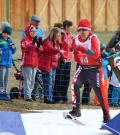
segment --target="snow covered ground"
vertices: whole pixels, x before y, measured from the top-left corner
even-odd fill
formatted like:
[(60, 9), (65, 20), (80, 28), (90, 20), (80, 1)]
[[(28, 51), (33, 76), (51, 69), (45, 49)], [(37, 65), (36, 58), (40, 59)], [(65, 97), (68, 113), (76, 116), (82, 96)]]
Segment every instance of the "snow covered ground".
[[(77, 125), (69, 120), (64, 119), (63, 116), (63, 110), (46, 110), (36, 111), (39, 113), (34, 113), (22, 114), (22, 117), (24, 125), (27, 135), (111, 135), (113, 134), (106, 130), (100, 130), (100, 129), (102, 122), (102, 111), (99, 109), (95, 110), (89, 109), (83, 109), (82, 111), (82, 115), (79, 119), (86, 124), (86, 126), (78, 125)], [(112, 118), (119, 113), (120, 113), (120, 110), (111, 110), (110, 113)]]

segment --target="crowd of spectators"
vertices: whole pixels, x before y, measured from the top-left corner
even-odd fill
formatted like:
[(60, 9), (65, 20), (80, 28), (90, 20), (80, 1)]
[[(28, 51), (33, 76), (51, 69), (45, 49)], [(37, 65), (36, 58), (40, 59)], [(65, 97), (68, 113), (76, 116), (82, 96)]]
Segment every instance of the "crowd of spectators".
[[(76, 41), (77, 34), (73, 34), (72, 31), (73, 24), (70, 20), (66, 20), (61, 23), (55, 23), (53, 28), (49, 32), (48, 36), (45, 36), (45, 33), (43, 29), (39, 27), (41, 20), (37, 15), (33, 15), (29, 23), (22, 32), (22, 36), (20, 45), (22, 54), (22, 61), (21, 68), (23, 76), (23, 83), (24, 101), (33, 101), (32, 96), (32, 92), (35, 86), (35, 79), (38, 69), (41, 75), (39, 79), (41, 79), (43, 83), (43, 93), (44, 103), (50, 104), (57, 103), (68, 103), (68, 90), (70, 83), (70, 79), (71, 67), (73, 58), (75, 59), (76, 65), (76, 70), (80, 69), (81, 64), (78, 59), (80, 56), (82, 51), (87, 52), (87, 55), (93, 55), (89, 48), (85, 48), (85, 50), (76, 51), (76, 47), (74, 45)], [(118, 30), (110, 40), (107, 46), (100, 42), (100, 49), (102, 61), (102, 67), (104, 71), (104, 77), (105, 91), (108, 96), (109, 106), (120, 107), (120, 81), (116, 73), (116, 69), (120, 71), (120, 58), (119, 60), (120, 54), (119, 55), (120, 47), (120, 30)], [(13, 40), (11, 37), (12, 33), (12, 28), (7, 21), (3, 21), (1, 25), (0, 40), (0, 100), (10, 100), (10, 98), (7, 86), (9, 81), (9, 74), (11, 69), (13, 57), (17, 50)], [(91, 85), (87, 80), (84, 84), (84, 88), (82, 96), (82, 103), (89, 106), (90, 98), (90, 93), (92, 89)], [(79, 24), (78, 22), (79, 29), (77, 29), (77, 32), (83, 32), (90, 31), (91, 27), (80, 27), (87, 24)], [(100, 99), (98, 100), (99, 94), (97, 98), (95, 95), (93, 103), (95, 105), (100, 105)], [(83, 40), (87, 45), (86, 39)], [(91, 61), (95, 58), (90, 57)], [(111, 66), (111, 57), (113, 66)], [(85, 58), (83, 62), (87, 62)]]

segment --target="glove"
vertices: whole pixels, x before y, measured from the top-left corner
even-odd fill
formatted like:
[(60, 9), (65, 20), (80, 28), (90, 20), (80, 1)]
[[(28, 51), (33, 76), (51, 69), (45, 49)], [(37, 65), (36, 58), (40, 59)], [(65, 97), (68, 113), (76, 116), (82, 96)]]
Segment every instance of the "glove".
[(8, 45), (11, 47), (15, 46), (15, 45), (13, 42)]
[(13, 42), (9, 44), (9, 46), (12, 50), (13, 49), (15, 48), (15, 44)]
[(37, 41), (38, 37), (36, 35), (33, 39), (33, 43), (34, 45)]
[(41, 47), (40, 46), (42, 43), (42, 37), (39, 37), (36, 43), (37, 43), (37, 47)]

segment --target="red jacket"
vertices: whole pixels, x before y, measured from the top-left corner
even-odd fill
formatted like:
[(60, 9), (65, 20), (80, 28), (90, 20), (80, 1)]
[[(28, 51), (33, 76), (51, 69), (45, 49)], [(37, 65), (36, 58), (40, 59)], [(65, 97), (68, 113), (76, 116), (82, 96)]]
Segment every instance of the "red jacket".
[(22, 64), (23, 62), (22, 66), (25, 67), (39, 68), (38, 67), (38, 57), (39, 53), (43, 51), (43, 47), (41, 45), (39, 49), (36, 45), (37, 44), (33, 44), (33, 40), (31, 36), (29, 34), (29, 29), (28, 31), (29, 28), (30, 27), (26, 28), (26, 34), (27, 36), (26, 37), (22, 39), (21, 43), (22, 57)]
[(53, 47), (53, 45), (49, 38), (47, 38), (44, 42), (42, 46), (43, 46), (44, 51), (41, 53), (40, 52), (39, 59), (39, 69), (41, 69), (42, 71), (51, 72), (49, 71), (53, 68), (57, 68), (58, 64), (58, 55), (60, 52), (60, 48), (58, 43), (55, 43)]
[(64, 34), (62, 38), (62, 48), (64, 51), (61, 55), (61, 59), (65, 59), (69, 61), (71, 61), (72, 57), (73, 43), (74, 39), (72, 34), (66, 35), (68, 34)]
[[(87, 66), (94, 65), (92, 66), (96, 65), (100, 65), (101, 63), (100, 47), (100, 43), (96, 35), (92, 34), (90, 34), (87, 38), (86, 40), (81, 39), (80, 35), (79, 37), (78, 35), (75, 39), (74, 47), (76, 51), (74, 55), (75, 61), (81, 65), (89, 65)], [(93, 55), (89, 55), (85, 53), (85, 49), (84, 48), (85, 46), (89, 49), (94, 51), (96, 53)]]

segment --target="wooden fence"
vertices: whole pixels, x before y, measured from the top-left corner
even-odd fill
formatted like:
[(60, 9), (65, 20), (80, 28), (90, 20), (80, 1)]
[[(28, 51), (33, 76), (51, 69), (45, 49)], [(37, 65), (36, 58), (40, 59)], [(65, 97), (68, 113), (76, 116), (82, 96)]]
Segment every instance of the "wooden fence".
[(10, 22), (14, 29), (19, 30), (25, 27), (26, 24), (29, 23), (30, 17), (34, 14), (40, 16), (41, 20), (42, 20), (40, 25), (45, 29), (47, 29), (51, 27), (57, 22), (61, 22), (66, 19), (72, 20), (74, 24), (74, 28), (76, 28), (77, 22), (78, 22), (80, 18), (87, 18), (91, 20), (93, 28), (96, 31), (115, 31), (119, 28), (120, 24), (120, 0), (0, 0), (0, 24), (3, 20), (7, 20)]

